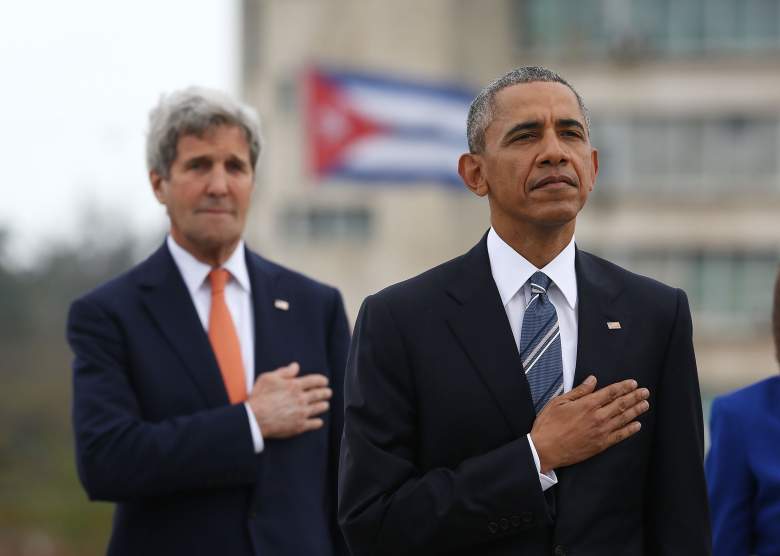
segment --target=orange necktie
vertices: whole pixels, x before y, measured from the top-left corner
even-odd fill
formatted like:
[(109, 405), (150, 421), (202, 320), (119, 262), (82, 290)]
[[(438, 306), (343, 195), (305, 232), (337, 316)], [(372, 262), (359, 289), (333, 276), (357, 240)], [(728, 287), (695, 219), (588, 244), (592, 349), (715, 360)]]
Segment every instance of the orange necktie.
[(229, 278), (228, 270), (220, 269), (212, 269), (209, 275), (211, 287), (211, 307), (210, 311), (208, 336), (221, 372), (230, 402), (234, 404), (246, 400), (247, 394), (244, 370), (238, 336), (225, 299), (225, 287)]

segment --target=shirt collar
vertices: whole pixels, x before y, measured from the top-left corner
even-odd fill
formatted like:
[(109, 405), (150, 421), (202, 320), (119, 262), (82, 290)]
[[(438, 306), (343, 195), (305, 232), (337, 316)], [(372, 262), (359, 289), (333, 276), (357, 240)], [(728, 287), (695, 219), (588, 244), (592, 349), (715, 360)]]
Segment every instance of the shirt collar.
[[(189, 252), (178, 244), (169, 234), (166, 240), (169, 250), (191, 295), (195, 293), (204, 283), (212, 267), (198, 260)], [(243, 240), (240, 240), (230, 257), (221, 267), (226, 269), (241, 288), (250, 294), (251, 288), (245, 258), (245, 248)]]
[(540, 270), (546, 274), (562, 293), (567, 303), (573, 310), (576, 306), (577, 300), (577, 288), (575, 266), (575, 242), (573, 238), (565, 248), (549, 263), (543, 269), (538, 269), (499, 237), (491, 226), (487, 239), (487, 248), (492, 274), (504, 306), (509, 302), (535, 272)]

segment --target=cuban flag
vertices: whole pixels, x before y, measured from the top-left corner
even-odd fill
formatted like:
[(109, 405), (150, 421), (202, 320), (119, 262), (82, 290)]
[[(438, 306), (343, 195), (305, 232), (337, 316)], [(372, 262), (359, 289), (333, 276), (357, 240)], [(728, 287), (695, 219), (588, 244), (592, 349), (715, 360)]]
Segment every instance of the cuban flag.
[(309, 139), (310, 169), (317, 180), (356, 180), (367, 184), (388, 183), (438, 183), (463, 186), (457, 170), (459, 156), (468, 150), (465, 131), (468, 108), (474, 95), (467, 88), (451, 85), (430, 84), (365, 74), (315, 69), (306, 74), (307, 106), (307, 135)]

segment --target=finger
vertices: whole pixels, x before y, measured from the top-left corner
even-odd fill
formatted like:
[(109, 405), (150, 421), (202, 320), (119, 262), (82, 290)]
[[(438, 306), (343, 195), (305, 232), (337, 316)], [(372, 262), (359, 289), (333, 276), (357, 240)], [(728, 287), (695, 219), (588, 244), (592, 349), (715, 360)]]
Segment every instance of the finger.
[(607, 438), (607, 448), (623, 441), (641, 430), (641, 425), (638, 421), (634, 421), (609, 434)]
[(642, 400), (621, 413), (612, 418), (609, 423), (609, 430), (615, 430), (620, 429), (644, 413), (649, 409), (649, 402)]
[(311, 403), (325, 400), (329, 400), (332, 396), (333, 392), (330, 388), (318, 388), (312, 389), (306, 392), (307, 403)]
[(320, 429), (324, 424), (323, 420), (319, 418), (311, 418), (304, 421), (303, 428), (303, 432)]
[(596, 377), (593, 375), (589, 375), (582, 383), (563, 396), (562, 397), (572, 401), (579, 399), (591, 393), (595, 388), (597, 381)]
[(603, 418), (610, 419), (627, 411), (631, 408), (649, 397), (649, 390), (645, 388), (641, 388), (623, 395), (600, 409)]
[(298, 381), (298, 385), (305, 391), (314, 388), (320, 388), (327, 387), (328, 383), (328, 378), (321, 374), (308, 374), (295, 379)]
[(630, 379), (612, 384), (597, 391), (590, 395), (588, 401), (595, 407), (602, 407), (614, 401), (618, 398), (635, 390), (638, 386), (637, 380)]
[(325, 401), (321, 401), (319, 402), (313, 403), (308, 406), (308, 417), (312, 417), (327, 412), (330, 406), (329, 402)]
[(287, 378), (292, 378), (298, 375), (300, 371), (300, 365), (296, 362), (292, 362), (286, 366), (279, 368), (272, 372), (278, 373), (281, 376)]

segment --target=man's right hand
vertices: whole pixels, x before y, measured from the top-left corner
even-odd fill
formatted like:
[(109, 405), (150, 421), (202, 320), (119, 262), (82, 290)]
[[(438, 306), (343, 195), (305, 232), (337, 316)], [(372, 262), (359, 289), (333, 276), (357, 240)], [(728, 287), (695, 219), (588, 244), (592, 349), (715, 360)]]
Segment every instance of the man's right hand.
[(309, 374), (299, 377), (300, 365), (294, 362), (286, 366), (264, 373), (258, 377), (248, 397), (247, 401), (256, 419), (264, 438), (287, 438), (323, 427), (323, 420), (316, 416), (328, 411), (332, 391), (328, 386), (328, 378), (320, 374)]
[(531, 438), (540, 460), (541, 472), (546, 473), (553, 469), (574, 464), (589, 458), (624, 440), (640, 430), (640, 423), (634, 419), (649, 409), (649, 391), (645, 388), (638, 388), (635, 380), (626, 380), (595, 391), (596, 377), (590, 376), (582, 384), (563, 395), (551, 399), (535, 420), (531, 433)]

